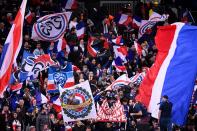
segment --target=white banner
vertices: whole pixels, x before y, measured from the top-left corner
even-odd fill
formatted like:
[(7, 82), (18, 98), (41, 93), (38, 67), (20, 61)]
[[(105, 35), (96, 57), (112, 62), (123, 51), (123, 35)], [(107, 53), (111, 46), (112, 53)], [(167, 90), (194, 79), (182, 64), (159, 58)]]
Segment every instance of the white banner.
[(80, 120), (91, 119), (91, 118), (95, 119), (97, 118), (95, 106), (94, 100), (92, 94), (89, 83), (90, 82), (86, 81), (72, 87), (61, 90), (61, 94), (60, 96), (62, 109), (62, 113), (64, 121), (65, 122), (76, 121)]
[(36, 23), (34, 23), (32, 31), (32, 39), (34, 40), (51, 41), (53, 42), (58, 40), (62, 35), (64, 35), (67, 26), (72, 12), (66, 12), (62, 13), (57, 13), (44, 16), (38, 19)]

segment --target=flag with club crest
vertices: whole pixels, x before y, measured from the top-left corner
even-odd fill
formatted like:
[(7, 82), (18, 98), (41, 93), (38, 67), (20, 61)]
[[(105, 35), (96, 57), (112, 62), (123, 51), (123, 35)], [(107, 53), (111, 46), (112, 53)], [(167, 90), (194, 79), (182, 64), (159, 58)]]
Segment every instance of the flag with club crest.
[(76, 121), (80, 120), (91, 119), (96, 119), (97, 115), (96, 114), (96, 110), (94, 101), (90, 87), (88, 80), (72, 87), (61, 90), (60, 96), (62, 109), (62, 113), (64, 122)]

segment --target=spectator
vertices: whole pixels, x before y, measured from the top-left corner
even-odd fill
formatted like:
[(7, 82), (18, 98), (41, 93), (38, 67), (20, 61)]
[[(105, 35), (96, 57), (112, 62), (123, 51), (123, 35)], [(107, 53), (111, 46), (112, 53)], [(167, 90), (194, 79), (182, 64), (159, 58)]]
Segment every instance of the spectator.
[(37, 43), (36, 48), (33, 52), (34, 55), (37, 56), (44, 54), (44, 52), (42, 48), (41, 49), (41, 44), (39, 43)]
[(158, 118), (159, 123), (160, 127), (160, 129), (161, 131), (172, 130), (171, 115), (172, 107), (172, 103), (168, 100), (168, 96), (166, 95), (165, 94), (162, 98), (162, 102), (160, 104)]

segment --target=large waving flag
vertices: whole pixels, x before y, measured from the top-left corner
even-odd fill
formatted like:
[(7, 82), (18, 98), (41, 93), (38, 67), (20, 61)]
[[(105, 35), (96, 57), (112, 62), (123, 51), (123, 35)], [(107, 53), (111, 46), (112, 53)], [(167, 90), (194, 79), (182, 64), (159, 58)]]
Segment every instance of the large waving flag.
[(154, 65), (150, 68), (140, 86), (139, 91), (139, 95), (137, 96), (137, 100), (142, 102), (143, 104), (147, 106), (149, 111), (151, 112), (153, 117), (158, 118), (159, 107), (158, 103), (160, 103), (161, 97), (164, 95), (168, 95), (169, 99), (173, 104), (172, 111), (172, 122), (176, 124), (181, 125), (185, 124), (187, 118), (187, 114), (189, 110), (189, 106), (194, 88), (196, 76), (197, 76), (197, 58), (196, 60), (197, 52), (197, 26), (191, 26), (181, 23), (177, 23), (167, 26), (159, 27), (155, 39), (156, 45), (158, 49), (158, 53)]
[(64, 122), (77, 121), (79, 120), (92, 119), (90, 118), (94, 119), (97, 117), (96, 112), (94, 100), (92, 94), (89, 83), (90, 82), (86, 81), (69, 88), (67, 88), (65, 89), (60, 92), (61, 95), (60, 96), (62, 109), (62, 113)]
[(2, 96), (5, 90), (9, 83), (11, 74), (12, 68), (13, 63), (15, 62), (19, 52), (21, 48), (23, 37), (22, 38), (23, 33), (23, 29), (24, 17), (27, 0), (23, 0), (23, 1), (12, 26), (9, 33), (4, 45), (2, 53), (0, 60), (0, 96)]
[(85, 32), (85, 23), (82, 21), (80, 21), (76, 26), (76, 32), (78, 39), (83, 38), (84, 38)]
[(34, 23), (32, 31), (32, 36), (31, 36), (33, 40), (37, 40), (48, 41), (52, 42), (56, 41), (65, 33), (67, 25), (68, 25), (69, 20), (72, 13), (70, 12), (66, 12), (62, 13), (57, 13), (44, 16), (38, 19), (36, 23)]
[(51, 58), (49, 54), (44, 54), (39, 56), (35, 56), (35, 55), (26, 51), (24, 51), (23, 56), (23, 60), (20, 72), (19, 73), (19, 78), (20, 82), (22, 82), (28, 78), (28, 77), (37, 78), (38, 75), (40, 71), (44, 70), (50, 66), (52, 65), (56, 65), (56, 64)]

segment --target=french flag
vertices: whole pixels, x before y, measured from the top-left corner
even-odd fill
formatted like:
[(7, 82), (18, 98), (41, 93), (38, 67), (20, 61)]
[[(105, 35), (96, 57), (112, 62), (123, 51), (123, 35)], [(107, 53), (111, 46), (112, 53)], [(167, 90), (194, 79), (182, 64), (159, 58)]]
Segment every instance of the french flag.
[(150, 68), (140, 86), (139, 90), (139, 94), (136, 99), (141, 102), (148, 107), (149, 112), (152, 113), (152, 117), (158, 118), (159, 106), (160, 101), (162, 96), (167, 95), (169, 99), (173, 104), (172, 111), (172, 122), (178, 125), (184, 125), (186, 121), (192, 96), (192, 91), (193, 93), (196, 78), (197, 74), (197, 58), (196, 60), (197, 52), (197, 26), (190, 26), (183, 23), (173, 23), (175, 24), (164, 26), (158, 27), (158, 30), (155, 39), (156, 44), (158, 51), (154, 65)]
[(53, 103), (52, 106), (55, 110), (57, 113), (61, 112), (62, 110), (60, 98), (57, 98), (56, 100), (51, 103)]
[(140, 44), (135, 41), (134, 40), (134, 45), (137, 53), (141, 58), (142, 55), (142, 48)]
[(137, 16), (134, 16), (133, 19), (132, 23), (133, 27), (134, 28), (138, 29), (140, 27), (141, 23), (141, 18)]
[(3, 96), (3, 92), (5, 91), (7, 86), (8, 86), (10, 79), (12, 70), (12, 66), (16, 60), (17, 57), (22, 45), (23, 35), (23, 29), (24, 17), (27, 0), (23, 0), (23, 1), (19, 10), (14, 21), (4, 45), (2, 53), (0, 60), (0, 96)]
[(17, 83), (10, 85), (10, 90), (14, 92), (15, 91), (17, 91), (21, 89), (22, 88), (22, 84), (24, 83)]
[(65, 9), (76, 9), (77, 8), (77, 4), (76, 0), (65, 0)]
[(131, 16), (125, 14), (121, 14), (118, 18), (118, 24), (128, 26), (132, 21), (132, 20)]
[(76, 32), (78, 39), (84, 38), (85, 32), (85, 23), (82, 21), (80, 22), (76, 25)]
[(116, 44), (117, 45), (124, 45), (124, 41), (122, 37), (123, 36), (117, 36), (117, 38), (113, 39), (112, 38), (112, 42)]
[(126, 68), (123, 64), (123, 62), (120, 57), (117, 57), (112, 63), (112, 64), (116, 69), (117, 72), (126, 72)]
[(29, 23), (27, 24), (31, 24), (31, 23), (33, 19), (33, 13), (29, 10), (28, 14), (25, 16), (25, 20)]
[(128, 53), (127, 51), (127, 47), (125, 46), (113, 46), (113, 48), (115, 55), (116, 58), (119, 57), (124, 61), (126, 61), (126, 57)]
[(41, 93), (41, 92), (36, 89), (36, 101), (37, 105), (40, 105), (48, 102), (48, 100), (46, 96)]
[(95, 43), (94, 42), (95, 38), (91, 37), (90, 37), (88, 41), (87, 48), (88, 52), (92, 57), (96, 57), (97, 55), (98, 50), (97, 50), (91, 46)]
[(54, 46), (53, 51), (57, 53), (58, 52), (63, 51), (61, 50), (66, 49), (66, 52), (69, 53), (70, 52), (70, 48), (67, 43), (67, 41), (63, 38), (59, 39), (58, 41), (54, 42)]

